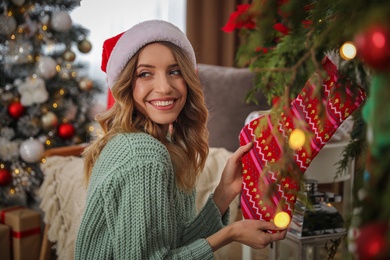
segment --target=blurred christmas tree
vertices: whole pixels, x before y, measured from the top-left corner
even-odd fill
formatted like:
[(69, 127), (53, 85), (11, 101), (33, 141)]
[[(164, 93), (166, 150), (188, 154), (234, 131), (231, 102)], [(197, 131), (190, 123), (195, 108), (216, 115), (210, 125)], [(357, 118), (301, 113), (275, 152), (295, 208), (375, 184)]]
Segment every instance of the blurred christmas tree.
[[(354, 205), (355, 209), (351, 216), (348, 237), (348, 244), (352, 257), (359, 259), (390, 259), (390, 205), (387, 201), (390, 196), (390, 28), (390, 1), (386, 0), (367, 1), (363, 0), (315, 1), (307, 0), (253, 0), (251, 4), (240, 5), (222, 30), (228, 32), (239, 30), (240, 45), (237, 55), (237, 65), (248, 67), (256, 73), (255, 87), (247, 96), (248, 101), (256, 101), (253, 94), (261, 90), (268, 98), (269, 102), (278, 99), (272, 109), (279, 110), (293, 99), (301, 90), (307, 80), (315, 73), (324, 80), (327, 76), (320, 63), (327, 55), (339, 69), (338, 82), (342, 85), (348, 83), (353, 91), (363, 87), (367, 95), (365, 105), (353, 114), (354, 128), (351, 134), (351, 141), (344, 151), (344, 157), (340, 162), (340, 173), (345, 168), (349, 159), (354, 157), (356, 164), (354, 191), (355, 196)], [(320, 90), (322, 80), (318, 80), (317, 85)]]
[(28, 206), (36, 201), (36, 192), (44, 178), (39, 168), (45, 148), (64, 146), (86, 142), (89, 137), (89, 127), (91, 123), (90, 110), (96, 96), (102, 90), (98, 83), (80, 73), (86, 66), (75, 62), (76, 54), (75, 50), (81, 53), (88, 53), (91, 49), (91, 43), (87, 40), (88, 31), (72, 22), (69, 12), (80, 5), (80, 0), (2, 0), (0, 6), (0, 169), (0, 206), (19, 204)]

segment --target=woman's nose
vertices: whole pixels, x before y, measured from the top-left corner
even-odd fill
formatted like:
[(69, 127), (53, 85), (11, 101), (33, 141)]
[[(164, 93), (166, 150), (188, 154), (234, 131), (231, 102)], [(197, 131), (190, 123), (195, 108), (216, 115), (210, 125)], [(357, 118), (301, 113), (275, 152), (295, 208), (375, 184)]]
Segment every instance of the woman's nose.
[(159, 75), (157, 80), (156, 83), (155, 89), (157, 92), (166, 93), (170, 93), (172, 90), (172, 86), (170, 81), (167, 75)]

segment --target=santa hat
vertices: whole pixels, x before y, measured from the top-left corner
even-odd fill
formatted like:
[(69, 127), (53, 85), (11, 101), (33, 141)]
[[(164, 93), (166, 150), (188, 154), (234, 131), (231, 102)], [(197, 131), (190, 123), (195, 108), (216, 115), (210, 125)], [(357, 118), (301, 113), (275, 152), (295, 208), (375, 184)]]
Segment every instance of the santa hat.
[(106, 40), (103, 45), (102, 61), (101, 68), (104, 72), (106, 72), (108, 84), (110, 88), (116, 83), (119, 75), (128, 62), (141, 48), (149, 43), (163, 41), (170, 42), (181, 48), (190, 58), (195, 68), (196, 66), (196, 57), (192, 46), (184, 33), (174, 25), (168, 22), (161, 20), (150, 20), (139, 23), (126, 31)]

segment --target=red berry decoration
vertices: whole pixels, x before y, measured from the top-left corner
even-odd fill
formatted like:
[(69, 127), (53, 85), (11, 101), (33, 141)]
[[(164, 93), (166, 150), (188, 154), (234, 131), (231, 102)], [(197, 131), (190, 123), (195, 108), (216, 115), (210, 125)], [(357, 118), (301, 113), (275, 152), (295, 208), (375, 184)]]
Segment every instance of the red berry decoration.
[(75, 134), (75, 129), (73, 125), (69, 123), (63, 123), (59, 125), (57, 131), (57, 135), (61, 138), (65, 140), (72, 138)]
[(19, 101), (13, 101), (8, 107), (8, 112), (10, 116), (16, 119), (23, 115), (25, 109), (21, 104)]
[(6, 169), (0, 169), (0, 186), (5, 186), (11, 182), (12, 180), (12, 175), (10, 171)]
[(366, 64), (373, 68), (377, 70), (384, 70), (390, 67), (390, 28), (384, 26), (378, 25), (368, 27), (368, 28), (355, 36), (355, 40), (354, 41), (358, 50), (358, 54)]
[(388, 256), (389, 253), (388, 248), (388, 243), (386, 234), (389, 230), (387, 222), (372, 222), (374, 223), (369, 223), (360, 228), (360, 233), (357, 239), (357, 253), (360, 259), (385, 259), (386, 255)]

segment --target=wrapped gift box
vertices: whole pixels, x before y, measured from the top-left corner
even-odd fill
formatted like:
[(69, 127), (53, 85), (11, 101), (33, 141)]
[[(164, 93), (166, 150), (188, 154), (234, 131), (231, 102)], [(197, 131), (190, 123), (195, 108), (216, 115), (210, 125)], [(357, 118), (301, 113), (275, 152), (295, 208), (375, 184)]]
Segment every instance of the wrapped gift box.
[(10, 260), (11, 245), (10, 242), (10, 227), (6, 225), (2, 224), (0, 224), (0, 259), (5, 260)]
[(41, 244), (41, 233), (40, 235), (41, 220), (39, 212), (19, 206), (15, 206), (11, 207), (0, 209), (0, 223), (4, 224), (10, 227), (11, 231), (12, 251), (13, 260), (35, 260), (39, 259), (40, 248)]

